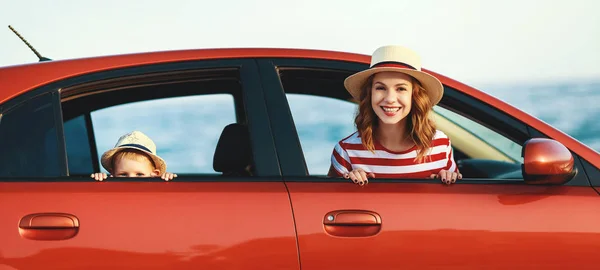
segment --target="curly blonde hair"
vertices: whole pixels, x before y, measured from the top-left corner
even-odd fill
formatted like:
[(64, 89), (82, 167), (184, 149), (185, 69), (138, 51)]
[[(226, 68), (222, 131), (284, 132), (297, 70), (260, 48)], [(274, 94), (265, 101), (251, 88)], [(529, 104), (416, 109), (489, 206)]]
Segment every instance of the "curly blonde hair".
[[(416, 162), (423, 162), (426, 151), (431, 146), (436, 130), (435, 123), (429, 118), (433, 105), (426, 92), (427, 90), (423, 88), (419, 81), (411, 77), (413, 86), (411, 111), (409, 112), (406, 130), (409, 130), (409, 137), (416, 146), (417, 150)], [(375, 132), (378, 124), (377, 117), (372, 108), (371, 101), (372, 84), (374, 75), (371, 75), (363, 86), (361, 91), (358, 112), (355, 118), (355, 124), (361, 139), (363, 146), (373, 153), (375, 149), (374, 142)]]

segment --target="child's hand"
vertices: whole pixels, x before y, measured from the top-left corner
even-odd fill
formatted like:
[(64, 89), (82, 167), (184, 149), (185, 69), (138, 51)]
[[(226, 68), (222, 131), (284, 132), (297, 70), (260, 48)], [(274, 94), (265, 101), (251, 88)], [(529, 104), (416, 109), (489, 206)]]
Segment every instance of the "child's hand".
[(462, 179), (462, 175), (458, 172), (453, 172), (446, 170), (442, 170), (437, 174), (433, 174), (432, 173), (431, 178), (438, 178), (445, 184), (449, 185), (455, 183), (457, 179)]
[(107, 174), (103, 173), (93, 173), (92, 175), (91, 173), (91, 178), (95, 179), (97, 181), (102, 181), (106, 179), (107, 179)]
[(162, 175), (161, 178), (162, 179), (166, 181), (169, 181), (178, 176), (176, 175), (178, 174), (170, 173), (166, 173)]

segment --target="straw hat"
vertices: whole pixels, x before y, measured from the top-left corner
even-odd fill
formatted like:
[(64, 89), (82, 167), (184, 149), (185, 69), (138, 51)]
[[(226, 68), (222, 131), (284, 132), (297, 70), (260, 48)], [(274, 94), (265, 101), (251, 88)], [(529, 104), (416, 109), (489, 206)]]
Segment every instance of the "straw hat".
[(364, 84), (370, 76), (376, 73), (390, 71), (403, 73), (411, 76), (419, 81), (427, 93), (433, 105), (437, 104), (441, 100), (443, 93), (443, 87), (441, 82), (436, 78), (431, 75), (421, 71), (421, 60), (419, 55), (410, 49), (400, 46), (391, 45), (378, 48), (372, 55), (370, 67), (369, 69), (356, 73), (350, 76), (344, 81), (344, 85), (347, 90), (356, 100), (360, 100), (360, 93)]
[(166, 163), (163, 159), (156, 155), (156, 146), (154, 142), (146, 135), (139, 131), (134, 131), (124, 135), (120, 137), (114, 148), (110, 149), (103, 154), (101, 158), (101, 163), (104, 168), (108, 171), (112, 173), (112, 159), (115, 154), (125, 149), (133, 149), (141, 151), (145, 153), (150, 157), (153, 162), (155, 166), (160, 172), (162, 174), (166, 172)]

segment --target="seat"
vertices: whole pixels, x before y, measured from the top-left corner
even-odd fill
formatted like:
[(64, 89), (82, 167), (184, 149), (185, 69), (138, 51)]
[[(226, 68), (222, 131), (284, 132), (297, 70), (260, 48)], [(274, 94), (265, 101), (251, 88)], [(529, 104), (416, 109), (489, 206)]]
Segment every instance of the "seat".
[(214, 155), (213, 162), (213, 169), (217, 172), (223, 173), (223, 176), (251, 176), (252, 174), (248, 168), (252, 165), (252, 156), (249, 132), (245, 124), (234, 123), (226, 126), (223, 130), (218, 141)]

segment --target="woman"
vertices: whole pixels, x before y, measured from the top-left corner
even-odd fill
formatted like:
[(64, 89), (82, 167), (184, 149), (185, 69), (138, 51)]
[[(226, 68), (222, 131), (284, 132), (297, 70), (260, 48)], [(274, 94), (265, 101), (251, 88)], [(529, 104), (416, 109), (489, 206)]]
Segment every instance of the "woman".
[(420, 57), (412, 50), (399, 46), (385, 46), (378, 49), (373, 53), (370, 68), (349, 76), (344, 83), (347, 90), (359, 103), (359, 111), (354, 121), (358, 131), (337, 143), (333, 151), (329, 173), (330, 177), (341, 176), (361, 185), (368, 184), (368, 178), (439, 178), (444, 184), (451, 184), (462, 177), (457, 168), (449, 139), (442, 131), (436, 130), (434, 122), (429, 118), (432, 107), (440, 101), (443, 94), (443, 85), (434, 77), (421, 71)]

